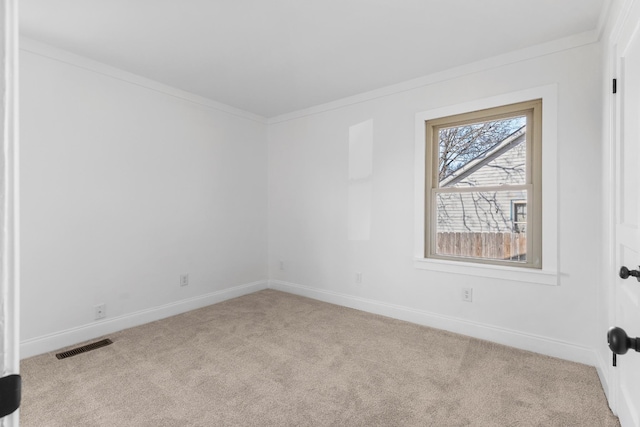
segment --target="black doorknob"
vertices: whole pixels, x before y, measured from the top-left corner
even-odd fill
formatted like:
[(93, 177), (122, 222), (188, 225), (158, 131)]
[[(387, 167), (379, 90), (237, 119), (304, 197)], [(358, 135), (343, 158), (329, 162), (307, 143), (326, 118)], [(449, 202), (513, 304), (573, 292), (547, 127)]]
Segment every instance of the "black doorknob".
[(626, 332), (621, 328), (617, 327), (613, 327), (608, 330), (607, 337), (609, 347), (614, 354), (624, 355), (630, 348), (636, 351), (636, 352), (640, 352), (640, 338), (629, 338)]
[(619, 275), (622, 279), (626, 279), (631, 276), (636, 277), (639, 282), (640, 282), (640, 271), (636, 270), (629, 270), (626, 266), (622, 266), (619, 271)]

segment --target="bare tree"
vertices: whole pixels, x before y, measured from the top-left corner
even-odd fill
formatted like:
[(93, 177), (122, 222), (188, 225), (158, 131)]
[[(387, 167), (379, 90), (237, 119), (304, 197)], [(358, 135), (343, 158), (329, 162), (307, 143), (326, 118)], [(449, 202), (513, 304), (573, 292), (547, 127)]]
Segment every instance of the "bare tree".
[(506, 119), (439, 129), (439, 180), (442, 181), (469, 162), (485, 153), (522, 127), (524, 117), (517, 117), (510, 119)]

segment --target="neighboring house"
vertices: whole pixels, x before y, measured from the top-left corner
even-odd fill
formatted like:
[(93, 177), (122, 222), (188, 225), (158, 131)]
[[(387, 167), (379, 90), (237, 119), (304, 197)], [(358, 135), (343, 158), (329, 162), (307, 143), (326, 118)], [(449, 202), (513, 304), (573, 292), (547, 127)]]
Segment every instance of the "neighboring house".
[[(437, 232), (521, 232), (526, 222), (526, 205), (527, 195), (525, 191), (492, 191), (490, 192), (458, 193), (439, 193), (437, 201), (438, 217)], [(492, 186), (508, 184), (516, 185), (525, 183), (526, 137), (526, 128), (522, 127), (486, 152), (472, 160), (440, 182), (439, 188), (451, 188)]]
[[(527, 195), (525, 190), (505, 190), (503, 191), (453, 192), (442, 192), (437, 194), (437, 253), (443, 255), (473, 256), (477, 257), (521, 261), (526, 259), (526, 227)], [(523, 126), (511, 135), (451, 174), (438, 184), (440, 188), (494, 187), (501, 185), (518, 185), (526, 183), (526, 127)]]

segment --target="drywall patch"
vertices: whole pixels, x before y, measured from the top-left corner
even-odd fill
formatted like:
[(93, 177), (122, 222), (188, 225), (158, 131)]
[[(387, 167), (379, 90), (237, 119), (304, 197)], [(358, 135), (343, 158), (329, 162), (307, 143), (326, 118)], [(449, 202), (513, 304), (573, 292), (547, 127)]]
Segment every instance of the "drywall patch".
[(372, 202), (373, 146), (373, 120), (371, 119), (349, 127), (349, 166), (348, 177), (349, 181), (348, 196), (348, 240), (353, 241), (370, 240)]

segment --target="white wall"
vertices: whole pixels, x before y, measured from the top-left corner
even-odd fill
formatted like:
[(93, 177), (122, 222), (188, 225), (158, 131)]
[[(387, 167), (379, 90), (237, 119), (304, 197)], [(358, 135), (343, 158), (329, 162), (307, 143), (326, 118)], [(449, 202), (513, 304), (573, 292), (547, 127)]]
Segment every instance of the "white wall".
[[(269, 127), (269, 265), (273, 287), (443, 328), (577, 361), (595, 364), (594, 349), (597, 340), (595, 315), (599, 268), (601, 181), (601, 48), (599, 44), (589, 44), (529, 59), (462, 72), (443, 73), (433, 83), (376, 98), (311, 110), (305, 114), (273, 120)], [(557, 85), (558, 239), (559, 287), (422, 270), (414, 268), (414, 118), (419, 112), (547, 85)], [(348, 149), (349, 127), (373, 119), (373, 160), (371, 218), (371, 238), (367, 241), (348, 241)], [(461, 287), (473, 287), (473, 303), (461, 302)], [(362, 284), (356, 283), (356, 272), (362, 272)]]
[[(103, 333), (184, 310), (266, 286), (267, 227), (266, 146), (266, 121), (188, 100), (158, 86), (96, 64), (39, 46), (35, 51), (28, 43), (21, 56), (22, 233), (22, 323), (23, 357)], [(107, 319), (94, 322), (94, 305), (106, 303)], [(179, 274), (189, 273), (189, 286), (179, 287)]]

